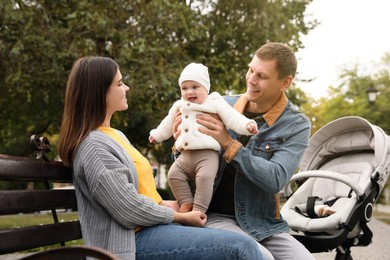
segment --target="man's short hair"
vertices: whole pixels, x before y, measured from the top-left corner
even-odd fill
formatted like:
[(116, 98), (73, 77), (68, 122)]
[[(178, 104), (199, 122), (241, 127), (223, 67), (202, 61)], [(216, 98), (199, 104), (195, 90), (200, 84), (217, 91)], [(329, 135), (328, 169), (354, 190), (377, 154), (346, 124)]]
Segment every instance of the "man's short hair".
[(284, 44), (276, 42), (268, 42), (260, 47), (255, 54), (259, 59), (264, 60), (276, 60), (276, 68), (279, 75), (279, 79), (281, 79), (291, 75), (293, 79), (296, 73), (297, 67), (297, 60), (294, 53), (291, 48)]

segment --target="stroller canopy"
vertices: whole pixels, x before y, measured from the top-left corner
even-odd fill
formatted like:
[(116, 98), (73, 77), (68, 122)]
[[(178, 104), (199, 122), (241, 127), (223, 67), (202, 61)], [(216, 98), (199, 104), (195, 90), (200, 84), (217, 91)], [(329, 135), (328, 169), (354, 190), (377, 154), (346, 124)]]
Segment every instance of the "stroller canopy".
[(363, 118), (355, 116), (349, 116), (335, 120), (324, 126), (313, 135), (310, 141), (310, 145), (305, 151), (300, 166), (300, 171), (316, 170), (329, 160), (329, 158), (333, 158), (338, 155), (343, 154), (372, 151), (374, 154), (374, 161), (371, 163), (379, 174), (378, 183), (381, 191), (386, 183), (388, 175), (390, 159), (389, 154), (389, 148), (390, 142), (389, 138), (382, 129), (372, 124)]

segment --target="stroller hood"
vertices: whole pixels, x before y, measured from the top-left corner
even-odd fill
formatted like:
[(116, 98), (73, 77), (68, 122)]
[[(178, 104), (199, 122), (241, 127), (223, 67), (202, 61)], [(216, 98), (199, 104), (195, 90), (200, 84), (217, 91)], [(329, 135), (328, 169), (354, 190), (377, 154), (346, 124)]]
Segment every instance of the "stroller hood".
[(385, 134), (383, 130), (360, 117), (354, 116), (348, 116), (333, 121), (324, 126), (313, 135), (310, 141), (310, 145), (305, 151), (300, 164), (300, 171), (316, 170), (330, 157), (339, 154), (361, 151), (373, 151), (375, 159), (373, 163), (375, 171), (379, 173), (379, 178), (378, 182), (381, 191), (385, 184), (389, 173), (390, 153), (389, 147), (390, 143), (389, 136)]

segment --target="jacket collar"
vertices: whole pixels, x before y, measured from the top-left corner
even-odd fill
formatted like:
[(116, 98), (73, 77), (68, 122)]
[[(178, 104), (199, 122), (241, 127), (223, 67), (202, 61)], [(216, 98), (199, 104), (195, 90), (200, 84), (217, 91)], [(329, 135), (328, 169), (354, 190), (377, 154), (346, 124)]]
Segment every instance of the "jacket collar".
[[(284, 92), (283, 92), (278, 101), (271, 108), (271, 109), (264, 114), (263, 117), (268, 125), (271, 126), (275, 123), (285, 109), (288, 103), (288, 99)], [(246, 106), (248, 102), (246, 95), (241, 95), (240, 97), (234, 105), (233, 107), (239, 112), (243, 115)]]

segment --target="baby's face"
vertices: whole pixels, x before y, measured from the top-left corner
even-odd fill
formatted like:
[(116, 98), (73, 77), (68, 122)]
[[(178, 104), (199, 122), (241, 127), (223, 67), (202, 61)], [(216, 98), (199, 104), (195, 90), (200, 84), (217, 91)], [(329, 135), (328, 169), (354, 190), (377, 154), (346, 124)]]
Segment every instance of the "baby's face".
[(198, 82), (189, 80), (189, 81), (183, 81), (180, 87), (181, 93), (183, 100), (194, 103), (201, 104), (204, 102), (208, 95), (208, 92), (205, 87), (199, 83)]

